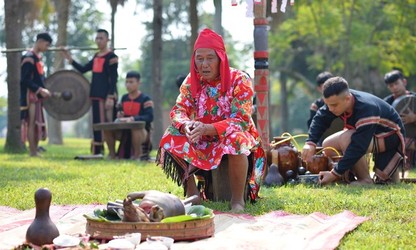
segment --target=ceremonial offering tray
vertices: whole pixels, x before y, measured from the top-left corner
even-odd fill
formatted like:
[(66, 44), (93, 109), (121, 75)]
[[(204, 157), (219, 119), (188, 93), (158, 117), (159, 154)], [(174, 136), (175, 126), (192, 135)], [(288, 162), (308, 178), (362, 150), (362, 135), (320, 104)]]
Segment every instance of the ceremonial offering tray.
[(196, 202), (197, 195), (181, 200), (175, 195), (155, 190), (147, 190), (143, 191), (130, 192), (124, 200), (109, 201), (106, 208), (102, 209), (95, 209), (93, 213), (83, 214), (87, 220), (86, 231), (93, 239), (110, 240), (127, 234), (140, 233), (140, 240), (142, 241), (149, 237), (169, 237), (177, 241), (182, 240), (193, 240), (211, 237), (214, 233), (215, 229), (214, 224), (214, 214), (212, 210), (202, 205), (192, 205), (192, 202)]
[(172, 238), (176, 241), (185, 240), (194, 240), (206, 238), (213, 236), (215, 231), (214, 220), (215, 214), (210, 217), (203, 219), (192, 220), (180, 222), (172, 222), (168, 223), (158, 222), (133, 222), (111, 221), (99, 221), (87, 218), (86, 233), (90, 234), (92, 238), (97, 239), (110, 240), (114, 238), (114, 236), (123, 235), (130, 233), (141, 233), (141, 241), (146, 240), (146, 236), (163, 236)]

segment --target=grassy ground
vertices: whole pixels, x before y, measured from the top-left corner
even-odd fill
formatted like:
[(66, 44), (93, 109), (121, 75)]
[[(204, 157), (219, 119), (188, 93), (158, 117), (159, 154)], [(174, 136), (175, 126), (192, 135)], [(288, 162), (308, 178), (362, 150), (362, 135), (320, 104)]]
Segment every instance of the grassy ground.
[[(121, 161), (98, 160), (82, 161), (73, 159), (76, 155), (89, 154), (89, 140), (83, 139), (65, 139), (63, 146), (41, 144), (47, 149), (42, 158), (30, 158), (25, 154), (15, 155), (5, 154), (1, 148), (0, 153), (0, 205), (14, 207), (20, 209), (29, 209), (34, 207), (33, 193), (40, 187), (48, 187), (53, 193), (52, 204), (88, 204), (95, 203), (106, 204), (108, 200), (123, 199), (130, 191), (136, 191), (154, 189), (175, 194), (183, 198), (182, 189), (165, 177), (162, 171), (153, 163), (145, 163), (133, 161)], [(416, 249), (416, 205), (415, 201), (416, 193), (415, 184), (399, 184), (386, 186), (357, 187), (340, 185), (321, 187), (298, 185), (275, 188), (262, 188), (260, 192), (261, 199), (254, 205), (248, 204), (246, 212), (256, 216), (274, 210), (282, 210), (297, 214), (308, 214), (314, 212), (320, 212), (331, 215), (339, 213), (345, 210), (349, 210), (360, 216), (367, 216), (372, 218), (361, 225), (355, 230), (344, 237), (339, 248), (344, 249)], [(213, 209), (224, 211), (228, 211), (228, 204), (217, 202), (206, 202), (205, 205)], [(0, 140), (0, 144), (4, 146), (4, 140)], [(413, 170), (412, 177), (416, 176)]]

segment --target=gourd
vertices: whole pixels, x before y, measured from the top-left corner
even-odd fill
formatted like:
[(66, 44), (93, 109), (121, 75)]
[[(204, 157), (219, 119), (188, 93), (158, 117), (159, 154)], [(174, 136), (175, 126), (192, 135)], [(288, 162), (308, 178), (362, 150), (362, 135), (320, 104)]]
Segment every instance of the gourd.
[(26, 235), (26, 241), (35, 245), (40, 246), (53, 243), (53, 239), (59, 236), (59, 231), (56, 226), (52, 221), (49, 215), (49, 210), (51, 202), (52, 195), (49, 189), (45, 188), (41, 188), (36, 191), (34, 196), (36, 207), (36, 213), (35, 218), (27, 230)]

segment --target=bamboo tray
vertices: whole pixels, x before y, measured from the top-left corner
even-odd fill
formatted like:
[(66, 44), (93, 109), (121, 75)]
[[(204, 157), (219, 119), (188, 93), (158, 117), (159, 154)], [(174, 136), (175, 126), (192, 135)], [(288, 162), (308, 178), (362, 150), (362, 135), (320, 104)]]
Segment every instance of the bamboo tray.
[(194, 240), (206, 238), (213, 236), (215, 231), (214, 220), (215, 214), (211, 218), (195, 220), (190, 221), (170, 223), (150, 222), (104, 222), (87, 219), (86, 229), (86, 233), (90, 234), (91, 238), (102, 240), (109, 240), (113, 239), (113, 236), (118, 236), (130, 233), (141, 233), (141, 241), (145, 240), (147, 236), (164, 236), (173, 238), (175, 241), (190, 240)]

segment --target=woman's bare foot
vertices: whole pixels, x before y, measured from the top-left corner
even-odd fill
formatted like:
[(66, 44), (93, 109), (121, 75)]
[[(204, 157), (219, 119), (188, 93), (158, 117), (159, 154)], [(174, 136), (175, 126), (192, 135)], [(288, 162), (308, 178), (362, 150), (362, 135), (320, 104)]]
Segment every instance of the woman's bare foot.
[(42, 155), (38, 152), (32, 152), (28, 155), (30, 155), (30, 157), (42, 157)]
[(117, 159), (115, 155), (114, 156), (110, 155), (108, 155), (107, 158), (107, 160), (116, 160)]
[(231, 202), (231, 208), (230, 212), (235, 213), (240, 213), (244, 212), (245, 205), (243, 201), (243, 203), (239, 202)]
[(196, 184), (194, 175), (193, 175), (188, 178), (186, 186), (187, 186), (186, 191), (186, 197), (188, 198), (187, 200), (192, 197), (192, 199), (190, 199), (192, 203), (192, 205), (200, 205), (201, 203), (200, 192), (197, 187)]
[(199, 194), (194, 194), (196, 195), (187, 195), (187, 197), (184, 201), (184, 204), (201, 205), (202, 201)]

